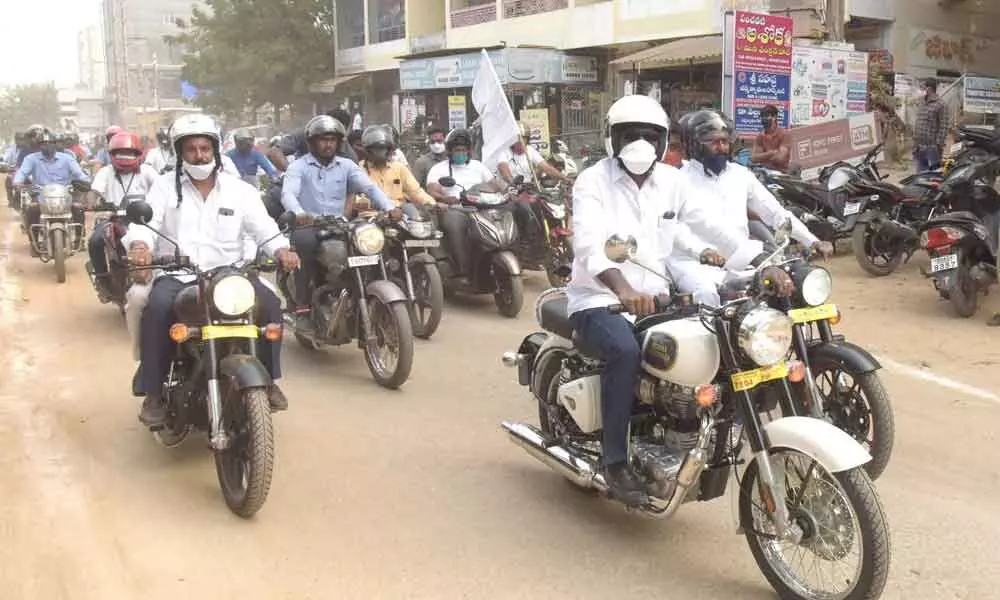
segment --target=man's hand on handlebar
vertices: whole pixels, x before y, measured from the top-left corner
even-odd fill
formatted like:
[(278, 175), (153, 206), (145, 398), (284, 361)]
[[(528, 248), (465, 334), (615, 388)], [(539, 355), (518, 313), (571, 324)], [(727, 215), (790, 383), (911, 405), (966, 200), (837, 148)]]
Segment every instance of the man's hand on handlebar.
[(295, 222), (297, 226), (304, 226), (311, 225), (314, 219), (312, 215), (306, 213), (296, 214)]
[(641, 293), (630, 288), (618, 294), (618, 299), (624, 307), (626, 311), (639, 317), (645, 316), (656, 312), (656, 303), (653, 295)]
[(300, 258), (297, 253), (288, 248), (281, 248), (276, 252), (275, 256), (282, 270), (289, 272), (297, 270), (301, 267), (301, 263)]
[(809, 248), (811, 252), (822, 255), (821, 256), (826, 260), (833, 256), (835, 250), (833, 244), (827, 241), (817, 241)]
[(793, 295), (795, 291), (795, 286), (790, 276), (783, 270), (778, 267), (767, 267), (760, 273), (765, 286), (768, 290), (772, 291), (782, 298), (787, 298)]
[(723, 267), (727, 260), (719, 253), (715, 250), (710, 248), (704, 250), (699, 257), (701, 263), (704, 264), (719, 267)]
[[(153, 261), (153, 257), (150, 248), (145, 242), (139, 241), (135, 241), (130, 244), (128, 255), (129, 264), (140, 267), (145, 267), (151, 265)], [(133, 277), (136, 283), (143, 284), (148, 283), (152, 277), (152, 269), (138, 269), (133, 271)]]
[(398, 207), (393, 209), (388, 212), (388, 217), (391, 222), (398, 222), (402, 220), (404, 214), (401, 208)]

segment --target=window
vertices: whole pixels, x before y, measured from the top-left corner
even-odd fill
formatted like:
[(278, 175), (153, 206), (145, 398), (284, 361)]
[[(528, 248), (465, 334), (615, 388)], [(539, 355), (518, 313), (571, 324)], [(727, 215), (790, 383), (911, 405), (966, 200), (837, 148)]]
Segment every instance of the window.
[(364, 0), (339, 0), (337, 6), (337, 42), (339, 50), (365, 46), (364, 23)]
[(405, 13), (403, 0), (369, 0), (370, 43), (377, 43), (397, 40), (405, 38)]

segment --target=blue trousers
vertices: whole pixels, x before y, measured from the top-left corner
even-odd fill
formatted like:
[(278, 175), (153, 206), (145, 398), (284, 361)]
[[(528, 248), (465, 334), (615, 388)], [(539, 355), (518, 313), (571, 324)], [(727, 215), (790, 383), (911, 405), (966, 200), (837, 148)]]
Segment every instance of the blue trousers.
[(940, 150), (935, 147), (928, 147), (918, 147), (913, 151), (915, 172), (919, 173), (934, 170), (940, 167), (942, 159)]

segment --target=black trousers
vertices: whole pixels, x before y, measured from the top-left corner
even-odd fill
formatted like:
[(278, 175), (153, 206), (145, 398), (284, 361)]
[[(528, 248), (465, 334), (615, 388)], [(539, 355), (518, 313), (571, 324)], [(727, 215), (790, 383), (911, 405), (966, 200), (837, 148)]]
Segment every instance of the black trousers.
[[(295, 287), (294, 292), (297, 308), (307, 308), (310, 304), (312, 286), (316, 279), (319, 267), (318, 254), (321, 248), (316, 229), (311, 227), (294, 230), (291, 236), (291, 242), (296, 252), (300, 256), (301, 266), (293, 275)], [(348, 250), (345, 241), (332, 239), (324, 241), (322, 250), (333, 255), (324, 258), (325, 262), (346, 267)], [(335, 278), (339, 276), (340, 271), (335, 269), (331, 276)]]
[[(141, 391), (149, 394), (159, 391), (167, 374), (176, 345), (169, 337), (169, 329), (176, 321), (173, 306), (174, 299), (184, 288), (196, 284), (182, 282), (172, 277), (162, 276), (154, 282), (147, 305), (142, 315), (140, 344), (142, 365), (140, 381)], [(280, 302), (277, 296), (260, 281), (252, 280), (257, 299), (257, 323), (282, 323)], [(281, 378), (280, 361), (281, 342), (271, 342), (259, 337), (258, 342), (259, 357), (274, 379)]]
[(467, 258), (468, 248), (467, 239), (469, 216), (460, 208), (451, 207), (442, 213), (440, 219), (441, 228), (444, 233), (444, 240), (453, 259), (461, 275), (466, 275), (469, 268)]

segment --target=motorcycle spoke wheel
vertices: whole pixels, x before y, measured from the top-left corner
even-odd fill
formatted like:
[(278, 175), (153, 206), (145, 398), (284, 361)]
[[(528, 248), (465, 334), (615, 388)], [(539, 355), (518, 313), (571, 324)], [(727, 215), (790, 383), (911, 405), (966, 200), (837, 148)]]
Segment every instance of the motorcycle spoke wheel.
[(224, 404), (223, 425), (231, 440), (229, 448), (215, 454), (217, 474), (225, 501), (231, 511), (243, 518), (250, 518), (264, 505), (268, 495), (273, 473), (274, 451), (274, 435), (267, 390), (263, 388), (244, 389), (238, 397), (231, 398)]
[(879, 597), (887, 579), (890, 553), (888, 531), (883, 509), (869, 478), (859, 469), (832, 474), (807, 455), (791, 449), (773, 449), (770, 458), (777, 485), (783, 489), (792, 522), (802, 533), (799, 542), (779, 536), (762, 493), (757, 461), (748, 468), (740, 487), (740, 517), (750, 549), (760, 569), (780, 597), (807, 600), (858, 600)]
[(412, 324), (405, 303), (398, 302), (387, 305), (372, 296), (368, 301), (372, 340), (365, 344), (365, 357), (370, 370), (377, 383), (386, 388), (395, 389), (402, 385), (408, 377), (412, 366), (413, 350), (413, 335)]

